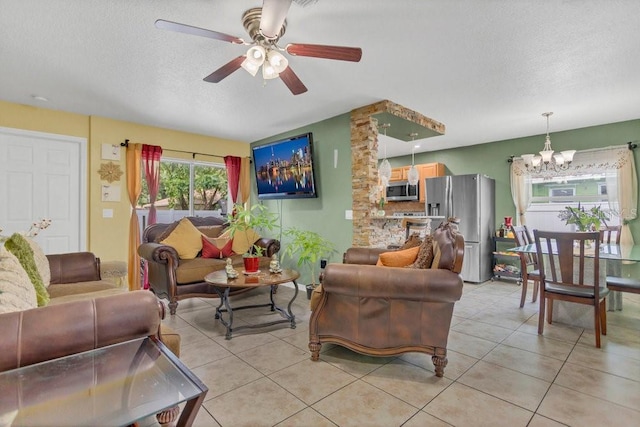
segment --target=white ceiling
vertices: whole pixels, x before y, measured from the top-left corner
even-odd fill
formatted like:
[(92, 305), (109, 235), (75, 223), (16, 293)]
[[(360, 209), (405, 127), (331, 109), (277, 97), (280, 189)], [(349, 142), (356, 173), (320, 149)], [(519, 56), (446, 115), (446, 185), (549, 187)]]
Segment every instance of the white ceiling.
[[(261, 5), (261, 0), (0, 0), (0, 100), (111, 118), (242, 141), (250, 142), (350, 111), (385, 98), (446, 124), (446, 135), (423, 140), (416, 152), (433, 150), (545, 133), (544, 111), (554, 111), (550, 132), (640, 118), (640, 0), (320, 0), (306, 7), (293, 3), (289, 12), (287, 30), (280, 44), (304, 43), (362, 47), (362, 62), (356, 63), (290, 56), (290, 65), (310, 91), (294, 97), (279, 79), (266, 82), (240, 69), (218, 84), (202, 82), (205, 76), (246, 51), (247, 47), (154, 28), (154, 21), (160, 18), (223, 32), (249, 40), (240, 21), (244, 10)], [(386, 146), (388, 157), (410, 153), (412, 144), (395, 140)], [(48, 102), (36, 101), (34, 95), (46, 97)]]

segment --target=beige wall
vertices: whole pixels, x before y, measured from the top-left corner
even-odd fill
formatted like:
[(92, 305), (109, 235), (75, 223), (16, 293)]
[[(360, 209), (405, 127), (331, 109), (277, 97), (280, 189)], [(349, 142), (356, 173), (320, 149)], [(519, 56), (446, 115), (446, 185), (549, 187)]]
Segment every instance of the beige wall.
[[(192, 159), (190, 154), (171, 152), (171, 149), (183, 151), (221, 155), (250, 156), (249, 144), (241, 142), (182, 132), (93, 116), (87, 116), (0, 101), (0, 127), (5, 127), (81, 137), (86, 138), (88, 142), (88, 189), (87, 248), (103, 260), (127, 260), (128, 242), (127, 237), (130, 214), (130, 207), (126, 191), (125, 148), (121, 149), (121, 160), (115, 163), (119, 165), (124, 173), (119, 181), (111, 184), (120, 184), (122, 193), (120, 202), (101, 202), (101, 185), (108, 183), (99, 179), (98, 168), (107, 160), (101, 160), (101, 144), (119, 144), (128, 138), (131, 143), (142, 143), (163, 146), (164, 157), (185, 158)], [(196, 160), (223, 162), (220, 157), (197, 155)], [(113, 218), (103, 218), (103, 209), (113, 209)]]

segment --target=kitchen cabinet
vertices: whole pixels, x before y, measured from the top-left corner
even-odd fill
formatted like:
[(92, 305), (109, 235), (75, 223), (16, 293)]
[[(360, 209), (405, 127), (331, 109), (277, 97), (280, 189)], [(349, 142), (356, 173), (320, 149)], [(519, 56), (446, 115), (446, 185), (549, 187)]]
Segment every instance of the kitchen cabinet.
[(425, 179), (433, 177), (444, 176), (445, 172), (444, 164), (440, 163), (430, 163), (417, 165), (416, 166), (419, 172), (420, 179), (419, 196), (419, 202), (425, 202), (426, 198)]
[[(441, 176), (445, 176), (445, 166), (441, 163), (428, 163), (426, 164), (417, 164), (416, 167), (418, 169), (420, 186), (419, 191), (419, 202), (426, 202), (424, 183), (425, 178)], [(408, 173), (411, 166), (400, 167), (392, 168), (390, 181), (401, 181), (408, 180)]]

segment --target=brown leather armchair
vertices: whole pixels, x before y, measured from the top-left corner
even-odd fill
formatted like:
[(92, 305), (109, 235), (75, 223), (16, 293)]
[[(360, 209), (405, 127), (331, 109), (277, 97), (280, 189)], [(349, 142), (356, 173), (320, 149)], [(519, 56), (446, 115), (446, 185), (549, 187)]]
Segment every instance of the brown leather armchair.
[(436, 375), (442, 377), (447, 363), (446, 348), (454, 304), (462, 295), (463, 281), (460, 275), (464, 253), (464, 238), (454, 229), (447, 225), (436, 230), (433, 236), (440, 253), (435, 258), (432, 269), (421, 269), (375, 266), (378, 256), (385, 249), (351, 248), (345, 253), (344, 264), (330, 264), (325, 268), (320, 299), (310, 318), (309, 345), (313, 360), (318, 360), (322, 343), (334, 343), (363, 354), (375, 356), (388, 356), (411, 352), (422, 352), (432, 355)]

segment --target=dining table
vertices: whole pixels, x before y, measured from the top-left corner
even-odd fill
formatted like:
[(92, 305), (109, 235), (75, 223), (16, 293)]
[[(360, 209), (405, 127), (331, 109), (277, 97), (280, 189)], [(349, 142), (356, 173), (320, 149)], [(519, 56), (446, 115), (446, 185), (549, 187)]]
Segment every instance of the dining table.
[[(623, 275), (631, 275), (633, 264), (640, 261), (640, 244), (628, 244), (600, 243), (599, 255), (600, 261), (607, 261), (606, 270), (608, 275), (613, 275), (618, 276)], [(622, 310), (622, 293), (617, 291), (611, 291), (608, 300), (608, 311)], [(536, 254), (537, 252), (536, 243), (529, 244), (508, 249), (506, 250), (510, 252)], [(585, 257), (590, 258), (595, 257), (595, 251), (585, 250)], [(548, 253), (546, 246), (542, 253)]]

